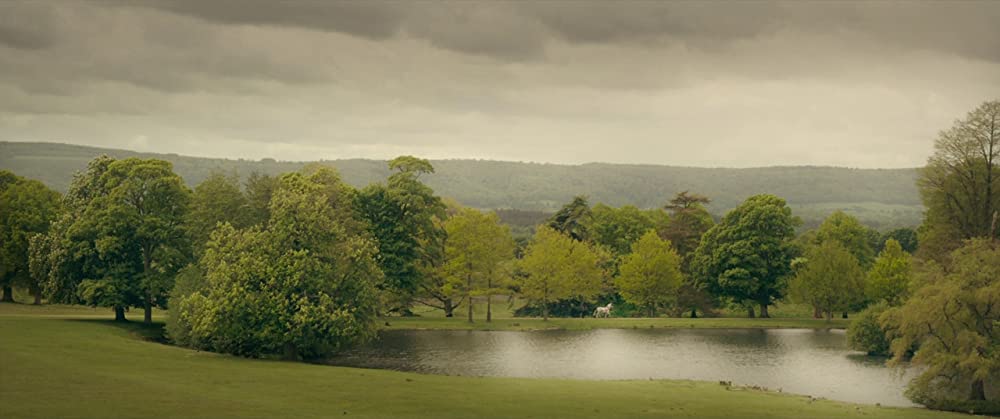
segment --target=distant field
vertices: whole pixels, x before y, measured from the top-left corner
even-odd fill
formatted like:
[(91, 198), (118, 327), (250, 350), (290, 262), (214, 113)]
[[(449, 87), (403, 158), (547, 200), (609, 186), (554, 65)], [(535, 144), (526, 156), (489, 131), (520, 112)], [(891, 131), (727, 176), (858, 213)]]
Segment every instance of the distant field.
[(151, 330), (133, 322), (123, 326), (104, 320), (25, 316), (32, 310), (52, 314), (53, 309), (0, 305), (0, 398), (3, 418), (44, 418), (175, 417), (198, 418), (241, 417), (407, 417), (466, 418), (470, 417), (607, 418), (668, 417), (705, 418), (757, 417), (796, 418), (867, 417), (874, 418), (956, 418), (968, 416), (910, 408), (890, 408), (810, 399), (806, 397), (722, 386), (717, 383), (666, 380), (594, 381), (439, 376), (248, 359), (189, 350), (143, 340)]
[(583, 330), (609, 328), (790, 328), (824, 329), (833, 328), (845, 329), (851, 320), (835, 319), (829, 322), (821, 319), (807, 319), (776, 318), (762, 319), (730, 318), (600, 318), (550, 318), (547, 322), (537, 318), (496, 318), (488, 324), (483, 318), (471, 324), (465, 318), (421, 317), (410, 317), (406, 318), (386, 318), (387, 329), (409, 329), (482, 330), (541, 330), (552, 329)]
[(547, 321), (537, 318), (519, 318), (512, 315), (513, 309), (520, 307), (523, 302), (519, 299), (510, 304), (506, 297), (495, 297), (493, 307), (493, 322), (486, 323), (486, 302), (477, 302), (474, 306), (474, 323), (467, 322), (467, 307), (463, 306), (455, 312), (455, 318), (445, 318), (444, 313), (440, 310), (417, 305), (414, 310), (416, 317), (390, 317), (385, 319), (389, 324), (388, 329), (439, 329), (462, 330), (532, 330), (555, 329), (581, 330), (603, 328), (846, 328), (851, 320), (838, 319), (828, 322), (824, 320), (811, 318), (812, 308), (798, 304), (779, 304), (771, 308), (772, 319), (747, 319), (744, 312), (722, 310), (717, 314), (721, 317), (707, 318), (627, 318), (617, 317), (597, 319), (591, 317), (583, 318), (551, 318)]
[[(513, 309), (524, 303), (520, 300), (515, 300), (513, 305), (509, 304), (505, 296), (494, 297), (492, 324), (486, 322), (486, 302), (478, 302), (474, 307), (474, 324), (467, 323), (467, 309), (464, 305), (457, 310), (454, 318), (446, 318), (441, 310), (420, 305), (414, 306), (415, 317), (386, 317), (384, 321), (390, 324), (389, 329), (439, 329), (462, 330), (535, 330), (556, 328), (573, 330), (603, 328), (831, 328), (846, 328), (850, 320), (836, 318), (831, 322), (811, 318), (812, 309), (805, 305), (779, 303), (770, 309), (771, 319), (747, 319), (741, 311), (719, 310), (718, 317), (693, 319), (664, 317), (656, 318), (624, 318), (617, 316), (608, 319), (578, 318), (551, 318), (547, 321), (537, 318), (513, 317)], [(107, 319), (113, 318), (113, 312), (109, 308), (74, 305), (48, 304), (37, 306), (25, 303), (31, 300), (17, 289), (14, 296), (24, 303), (0, 304), (0, 316), (61, 317)], [(138, 321), (142, 319), (142, 310), (133, 310), (127, 313), (127, 318)], [(166, 310), (154, 309), (153, 318), (161, 321), (167, 317)]]

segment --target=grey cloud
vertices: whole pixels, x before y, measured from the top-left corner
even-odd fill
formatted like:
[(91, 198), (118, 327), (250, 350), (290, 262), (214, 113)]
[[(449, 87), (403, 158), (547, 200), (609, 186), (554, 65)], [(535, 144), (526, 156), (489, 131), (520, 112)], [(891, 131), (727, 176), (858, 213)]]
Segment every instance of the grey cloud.
[[(268, 36), (263, 29), (251, 27), (227, 31), (222, 27), (147, 9), (113, 9), (108, 4), (83, 2), (19, 3), (1, 3), (7, 13), (0, 13), (0, 37), (8, 33), (17, 33), (24, 48), (9, 49), (0, 54), (0, 80), (14, 84), (25, 91), (59, 95), (75, 94), (78, 82), (100, 82), (123, 83), (164, 92), (225, 90), (229, 92), (255, 92), (253, 86), (239, 81), (261, 81), (291, 84), (329, 82), (333, 76), (323, 61), (301, 44), (295, 34)], [(3, 42), (11, 44), (13, 37)]]
[(26, 50), (34, 50), (47, 48), (56, 42), (55, 19), (50, 8), (38, 3), (25, 3), (14, 1), (0, 2), (0, 46)]
[(332, 1), (311, 1), (227, 0), (204, 1), (200, 0), (155, 0), (131, 2), (132, 5), (152, 7), (217, 22), (236, 24), (295, 26), (319, 30), (344, 32), (375, 39), (389, 38), (397, 33), (409, 8), (402, 2)]
[(301, 159), (348, 157), (385, 157), (405, 153), (440, 158), (474, 157), (561, 162), (607, 161), (699, 165), (829, 164), (861, 166), (915, 166), (927, 156), (935, 133), (981, 101), (1000, 96), (1000, 52), (994, 3), (964, 3), (951, 7), (926, 3), (564, 2), (408, 2), (230, 1), (0, 2), (0, 140), (64, 141), (199, 155)]
[(871, 42), (895, 48), (922, 49), (957, 53), (976, 59), (1000, 61), (1000, 2), (789, 2), (779, 1), (689, 2), (633, 1), (439, 2), (366, 1), (362, 2), (276, 2), (264, 0), (224, 1), (177, 0), (136, 3), (217, 22), (301, 27), (376, 39), (407, 35), (423, 39), (442, 48), (505, 59), (540, 58), (549, 42), (559, 40), (571, 43), (645, 43), (674, 42), (697, 48), (717, 48), (741, 41), (788, 31), (818, 34), (853, 33)]

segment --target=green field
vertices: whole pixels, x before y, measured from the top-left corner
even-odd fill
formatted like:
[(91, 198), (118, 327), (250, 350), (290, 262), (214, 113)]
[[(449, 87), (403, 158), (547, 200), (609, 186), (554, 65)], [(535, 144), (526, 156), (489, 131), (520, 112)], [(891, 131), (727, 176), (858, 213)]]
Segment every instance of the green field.
[(407, 329), (486, 330), (537, 330), (552, 329), (583, 330), (605, 328), (781, 328), (847, 328), (850, 320), (836, 319), (830, 322), (819, 319), (801, 319), (781, 318), (759, 319), (731, 318), (611, 318), (604, 319), (586, 318), (581, 319), (567, 318), (552, 318), (547, 321), (536, 318), (500, 318), (488, 323), (481, 319), (469, 324), (466, 318), (421, 317), (387, 318), (388, 329)]
[(812, 417), (939, 418), (964, 416), (921, 409), (888, 408), (810, 399), (806, 397), (728, 387), (715, 383), (664, 380), (592, 381), (437, 376), (240, 358), (178, 348), (148, 340), (160, 332), (159, 323), (147, 328), (135, 321), (122, 325), (93, 317), (92, 309), (0, 304), (0, 416), (7, 418), (103, 417), (498, 417), (597, 417), (601, 418), (634, 417)]
[(746, 319), (744, 312), (723, 310), (718, 314), (722, 317), (704, 318), (625, 318), (617, 317), (597, 319), (591, 317), (585, 318), (551, 318), (547, 321), (537, 318), (515, 318), (512, 313), (514, 308), (520, 306), (521, 301), (508, 303), (507, 297), (495, 297), (493, 305), (493, 322), (486, 323), (486, 306), (484, 302), (477, 303), (474, 307), (474, 324), (467, 321), (467, 306), (456, 310), (453, 318), (446, 318), (440, 310), (419, 306), (413, 310), (416, 317), (394, 317), (385, 319), (388, 324), (387, 329), (418, 329), (475, 330), (537, 330), (552, 329), (583, 330), (603, 328), (799, 328), (845, 328), (851, 323), (849, 319), (834, 319), (830, 322), (820, 319), (811, 319), (812, 308), (803, 305), (779, 303), (771, 309), (772, 318), (764, 319)]
[[(550, 329), (583, 330), (607, 328), (807, 328), (815, 329), (846, 328), (851, 320), (833, 319), (830, 323), (824, 320), (789, 316), (806, 311), (795, 305), (777, 306), (774, 311), (775, 318), (763, 319), (750, 319), (739, 317), (725, 317), (703, 318), (601, 318), (551, 318), (547, 321), (537, 318), (514, 318), (508, 308), (501, 304), (494, 305), (494, 320), (488, 324), (485, 320), (485, 304), (475, 306), (474, 323), (467, 322), (466, 312), (456, 312), (456, 317), (447, 318), (438, 310), (415, 310), (418, 317), (388, 317), (384, 319), (385, 329), (402, 330), (423, 330), (427, 329), (450, 330), (543, 330)], [(0, 316), (92, 318), (98, 320), (111, 320), (114, 314), (109, 309), (66, 305), (48, 305), (34, 306), (26, 304), (0, 304)], [(130, 311), (126, 317), (137, 321), (141, 320), (142, 311)], [(154, 318), (162, 320), (166, 315), (165, 311), (154, 310)]]

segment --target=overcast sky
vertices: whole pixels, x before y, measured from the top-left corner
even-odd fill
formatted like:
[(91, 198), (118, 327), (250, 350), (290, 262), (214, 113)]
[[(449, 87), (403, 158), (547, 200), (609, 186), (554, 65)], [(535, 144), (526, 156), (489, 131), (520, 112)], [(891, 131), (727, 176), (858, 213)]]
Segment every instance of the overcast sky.
[(580, 1), (488, 3), (201, 1), (6, 1), (0, 2), (0, 140), (61, 142), (200, 156), (307, 160), (357, 157), (386, 158), (408, 153), (433, 158), (473, 158), (564, 163), (611, 162), (706, 166), (829, 165), (860, 167), (910, 167), (924, 164), (937, 133), (983, 101), (1000, 99), (1000, 2), (925, 3), (584, 2)]

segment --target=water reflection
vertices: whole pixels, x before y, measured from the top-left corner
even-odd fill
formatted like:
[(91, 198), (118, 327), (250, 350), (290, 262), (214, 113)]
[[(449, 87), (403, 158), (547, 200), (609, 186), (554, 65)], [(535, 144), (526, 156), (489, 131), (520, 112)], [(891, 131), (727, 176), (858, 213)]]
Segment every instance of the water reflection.
[(453, 375), (574, 378), (579, 379), (631, 379), (666, 378), (714, 381), (731, 381), (736, 384), (762, 386), (781, 391), (862, 403), (904, 406), (912, 405), (903, 395), (904, 385), (913, 374), (901, 374), (884, 366), (884, 359), (869, 358), (847, 349), (843, 330), (763, 329), (606, 329), (586, 331), (491, 332), (465, 331), (390, 331), (383, 333), (380, 341), (329, 360), (331, 364)]

